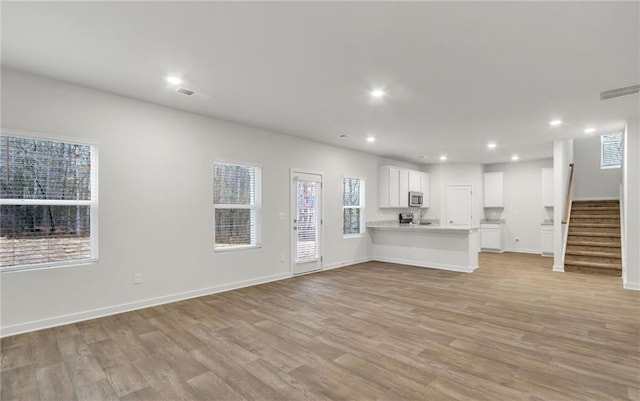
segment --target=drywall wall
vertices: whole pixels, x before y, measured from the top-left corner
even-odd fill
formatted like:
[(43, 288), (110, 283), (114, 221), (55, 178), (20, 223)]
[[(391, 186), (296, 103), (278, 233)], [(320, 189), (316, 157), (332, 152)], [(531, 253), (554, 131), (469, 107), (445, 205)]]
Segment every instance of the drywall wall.
[[(505, 220), (504, 230), (506, 251), (541, 253), (541, 230), (540, 225), (544, 219), (553, 219), (552, 210), (546, 210), (542, 205), (542, 190), (541, 169), (553, 166), (553, 158), (533, 161), (484, 165), (485, 172), (493, 172), (500, 171), (504, 172), (504, 209), (490, 209), (491, 216), (485, 218), (497, 218)], [(518, 238), (518, 243), (514, 240)]]
[(564, 244), (566, 237), (566, 225), (562, 224), (565, 208), (565, 203), (569, 178), (569, 174), (570, 164), (574, 161), (573, 146), (573, 140), (570, 139), (554, 141), (554, 156), (553, 160), (554, 174), (554, 187), (553, 191), (554, 207), (554, 256), (553, 271), (564, 272)]
[[(3, 128), (39, 132), (44, 137), (85, 139), (98, 145), (99, 161), (99, 264), (5, 273), (1, 274), (1, 326), (3, 335), (50, 326), (289, 276), (290, 222), (290, 168), (324, 173), (324, 267), (329, 268), (364, 260), (371, 254), (369, 237), (342, 238), (342, 180), (344, 175), (366, 179), (367, 220), (391, 219), (398, 215), (377, 208), (377, 166), (395, 164), (411, 168), (416, 166), (218, 120), (81, 87), (10, 69), (2, 69), (2, 106)], [(251, 163), (262, 167), (262, 247), (258, 249), (215, 253), (212, 245), (213, 227), (212, 172), (214, 160)], [(142, 273), (142, 285), (133, 285), (134, 272)]]
[(604, 199), (619, 199), (619, 188), (622, 181), (622, 168), (617, 168), (601, 169), (601, 138), (600, 134), (574, 139), (574, 160), (575, 166), (574, 175), (573, 200)]
[(623, 279), (624, 287), (628, 289), (640, 290), (640, 126), (638, 118), (627, 122), (624, 138), (623, 157), (623, 216), (624, 220), (623, 247)]
[(477, 226), (482, 216), (483, 188), (483, 167), (479, 164), (453, 164), (443, 163), (423, 166), (422, 171), (427, 171), (430, 175), (430, 206), (424, 214), (424, 218), (439, 220), (441, 225), (446, 225), (446, 197), (448, 185), (471, 185), (473, 193), (472, 198), (473, 207), (472, 214), (472, 225)]

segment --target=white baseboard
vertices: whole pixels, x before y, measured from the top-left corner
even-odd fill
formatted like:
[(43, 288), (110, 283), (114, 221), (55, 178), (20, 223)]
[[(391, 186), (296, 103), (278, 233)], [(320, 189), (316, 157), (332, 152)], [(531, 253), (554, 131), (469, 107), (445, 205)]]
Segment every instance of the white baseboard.
[(636, 283), (628, 282), (625, 280), (623, 284), (623, 288), (626, 289), (640, 291), (640, 283)]
[(541, 250), (539, 249), (533, 249), (515, 248), (508, 248), (504, 250), (506, 251), (504, 252), (524, 253), (531, 254), (541, 254)]
[(0, 338), (32, 331), (44, 329), (78, 322), (154, 306), (198, 297), (237, 289), (266, 283), (286, 279), (292, 277), (291, 272), (278, 274), (211, 287), (163, 296), (122, 304), (64, 315), (7, 326), (0, 328)]
[(564, 265), (559, 266), (553, 265), (552, 271), (553, 270), (555, 272), (564, 272)]
[(493, 253), (497, 253), (501, 254), (505, 252), (505, 250), (492, 249), (488, 248), (482, 248), (478, 251), (480, 252)]
[(375, 257), (371, 260), (383, 262), (400, 264), (421, 267), (444, 270), (454, 271), (459, 272), (470, 273), (474, 271), (478, 266), (473, 267), (469, 267), (460, 265), (452, 265), (440, 264), (410, 260), (391, 258)]
[(322, 267), (322, 271), (330, 270), (357, 264), (362, 263), (368, 262), (372, 260), (372, 258), (362, 258), (360, 259), (356, 259), (340, 262), (329, 264), (327, 264)]

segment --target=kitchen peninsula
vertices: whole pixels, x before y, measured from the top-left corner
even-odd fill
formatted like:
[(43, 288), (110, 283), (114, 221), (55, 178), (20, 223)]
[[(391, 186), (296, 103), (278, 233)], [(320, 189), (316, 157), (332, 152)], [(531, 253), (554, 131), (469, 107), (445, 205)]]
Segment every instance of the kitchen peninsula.
[(478, 227), (443, 227), (435, 225), (401, 224), (396, 221), (367, 222), (367, 230), (372, 240), (373, 260), (424, 267), (471, 273), (478, 265)]

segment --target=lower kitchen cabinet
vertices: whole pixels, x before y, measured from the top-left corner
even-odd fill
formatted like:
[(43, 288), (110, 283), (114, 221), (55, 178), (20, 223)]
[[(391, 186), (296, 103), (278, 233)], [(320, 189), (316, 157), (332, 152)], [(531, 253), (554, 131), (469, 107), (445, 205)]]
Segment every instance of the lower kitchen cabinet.
[(480, 246), (482, 251), (504, 252), (504, 236), (502, 230), (502, 224), (498, 223), (480, 223)]
[(554, 256), (554, 229), (553, 225), (543, 224), (541, 227), (541, 254), (544, 256)]

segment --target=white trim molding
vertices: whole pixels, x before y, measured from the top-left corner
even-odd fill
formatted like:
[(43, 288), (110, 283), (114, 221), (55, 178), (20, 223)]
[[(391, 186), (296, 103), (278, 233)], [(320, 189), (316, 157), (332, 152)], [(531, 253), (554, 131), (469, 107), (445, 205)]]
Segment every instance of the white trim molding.
[(290, 278), (293, 276), (287, 272), (254, 279), (234, 282), (217, 286), (173, 294), (122, 304), (95, 309), (28, 322), (8, 326), (0, 328), (0, 338), (32, 331), (44, 329), (78, 322), (136, 310), (189, 299), (228, 291)]
[(360, 259), (356, 259), (339, 262), (328, 264), (326, 264), (323, 266), (321, 271), (326, 271), (349, 266), (367, 262), (372, 261), (372, 258), (364, 258)]

